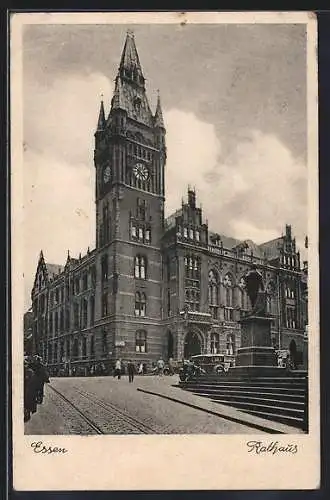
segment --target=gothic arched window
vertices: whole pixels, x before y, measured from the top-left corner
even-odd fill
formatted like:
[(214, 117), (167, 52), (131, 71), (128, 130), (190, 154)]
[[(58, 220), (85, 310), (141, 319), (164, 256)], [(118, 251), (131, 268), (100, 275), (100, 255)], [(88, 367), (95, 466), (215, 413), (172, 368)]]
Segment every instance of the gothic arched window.
[(136, 352), (143, 353), (147, 352), (147, 335), (146, 331), (142, 330), (138, 330), (136, 333), (135, 346), (136, 344)]
[(208, 280), (208, 291), (209, 309), (211, 314), (214, 319), (217, 319), (218, 315), (219, 299), (219, 279), (218, 274), (215, 270), (211, 270), (209, 271)]
[(235, 353), (235, 338), (234, 334), (228, 334), (226, 340), (226, 354), (230, 355), (234, 355)]
[(233, 294), (234, 290), (233, 285), (233, 280), (230, 274), (228, 273), (224, 276), (223, 284), (225, 288), (225, 308), (224, 312), (226, 321), (233, 321)]
[(212, 332), (210, 342), (211, 354), (218, 354), (220, 351), (219, 347), (220, 345), (219, 338), (219, 334), (215, 333)]
[(94, 335), (92, 335), (90, 341), (90, 355), (92, 359), (95, 355), (95, 342)]
[(88, 302), (87, 298), (84, 298), (82, 301), (82, 329), (87, 328), (88, 314)]
[(83, 337), (82, 340), (82, 358), (86, 358), (87, 356), (87, 342), (86, 337)]
[(76, 359), (79, 357), (79, 352), (78, 339), (76, 339), (78, 338), (74, 339), (73, 343), (72, 354), (73, 358)]
[(138, 316), (144, 317), (146, 314), (146, 297), (145, 293), (141, 292), (136, 292), (135, 295), (135, 315)]
[(93, 325), (95, 320), (95, 297), (92, 295), (90, 298), (90, 325)]
[(104, 355), (107, 355), (108, 351), (108, 347), (107, 332), (105, 331), (103, 331), (102, 336), (102, 351)]
[(228, 307), (233, 307), (233, 280), (230, 274), (228, 273), (227, 273), (224, 278), (223, 283), (225, 287), (225, 296), (226, 300), (225, 301), (225, 305)]
[(241, 277), (238, 284), (238, 292), (239, 302), (239, 306), (242, 310), (246, 310), (248, 309), (248, 305), (246, 289), (246, 283), (244, 277)]
[(146, 278), (146, 267), (147, 263), (146, 262), (146, 258), (143, 256), (139, 255), (135, 257), (135, 278), (147, 279)]

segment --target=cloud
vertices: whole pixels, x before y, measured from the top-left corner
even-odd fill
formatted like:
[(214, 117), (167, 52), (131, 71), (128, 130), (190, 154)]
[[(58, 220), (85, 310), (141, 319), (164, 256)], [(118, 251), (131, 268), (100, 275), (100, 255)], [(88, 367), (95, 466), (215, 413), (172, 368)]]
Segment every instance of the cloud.
[(167, 164), (167, 208), (170, 213), (180, 204), (181, 196), (186, 194), (188, 183), (196, 186), (197, 196), (203, 207), (204, 217), (208, 219), (210, 229), (243, 239), (253, 239), (257, 244), (279, 236), (287, 223), (291, 223), (299, 241), (303, 241), (307, 223), (307, 169), (303, 162), (296, 159), (289, 150), (275, 135), (262, 133), (258, 130), (247, 131), (245, 135), (237, 138), (236, 146), (227, 157), (223, 157), (221, 143), (217, 136), (213, 125), (200, 121), (194, 114), (171, 109), (165, 115), (167, 130), (168, 159)]
[(81, 164), (68, 164), (46, 155), (28, 151), (24, 158), (24, 169), (30, 173), (25, 179), (24, 194), (24, 233), (25, 238), (24, 257), (26, 301), (29, 304), (29, 295), (32, 287), (39, 253), (42, 248), (47, 262), (63, 265), (66, 259), (67, 248), (71, 250), (71, 255), (77, 256), (80, 252), (85, 253), (88, 245), (93, 246), (95, 235), (94, 194), (94, 167)]
[(28, 146), (37, 151), (44, 151), (51, 155), (68, 163), (90, 162), (93, 160), (94, 134), (97, 123), (101, 94), (103, 92), (105, 105), (109, 107), (112, 90), (110, 82), (105, 76), (99, 73), (92, 73), (86, 76), (73, 74), (55, 79), (51, 85), (43, 85), (38, 82), (29, 80), (24, 89), (24, 140)]
[(54, 81), (50, 87), (39, 84), (26, 82), (25, 92), (24, 131), (25, 152), (24, 157), (24, 178), (25, 288), (25, 303), (28, 308), (39, 253), (42, 248), (47, 261), (61, 265), (65, 263), (67, 248), (74, 255), (86, 252), (88, 246), (93, 246), (95, 241), (94, 166), (93, 162), (94, 134), (97, 121), (100, 102), (100, 93), (103, 92), (105, 104), (110, 103), (111, 89), (110, 83), (103, 75), (95, 73), (83, 78), (79, 75), (71, 75)]

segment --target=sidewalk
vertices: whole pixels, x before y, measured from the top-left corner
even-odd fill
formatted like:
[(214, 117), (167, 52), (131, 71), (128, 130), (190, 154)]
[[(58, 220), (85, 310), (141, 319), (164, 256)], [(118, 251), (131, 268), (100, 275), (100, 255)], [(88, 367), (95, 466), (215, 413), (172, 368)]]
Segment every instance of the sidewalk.
[(136, 387), (138, 391), (150, 394), (188, 406), (227, 419), (231, 421), (249, 426), (261, 431), (269, 433), (292, 434), (303, 434), (303, 431), (297, 428), (280, 423), (258, 417), (241, 411), (233, 407), (214, 402), (208, 398), (196, 395), (191, 392), (181, 389), (179, 385), (179, 380), (178, 376), (167, 376), (159, 377), (155, 376), (153, 377), (136, 377)]

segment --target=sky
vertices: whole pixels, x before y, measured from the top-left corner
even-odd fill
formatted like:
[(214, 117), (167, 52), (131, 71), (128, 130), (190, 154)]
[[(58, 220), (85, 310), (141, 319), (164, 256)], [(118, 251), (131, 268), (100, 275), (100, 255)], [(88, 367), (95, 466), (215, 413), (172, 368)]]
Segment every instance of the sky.
[[(306, 26), (301, 24), (245, 25), (196, 25), (134, 25), (135, 40), (146, 82), (149, 103), (154, 111), (159, 88), (167, 132), (166, 215), (181, 207), (181, 199), (186, 196), (188, 184), (196, 188), (197, 203), (201, 205), (210, 229), (240, 239), (251, 239), (258, 244), (282, 235), (286, 223), (290, 224), (301, 248), (307, 229), (306, 55)], [(25, 242), (24, 254), (25, 306), (30, 306), (30, 294), (41, 248), (48, 263), (65, 264), (68, 248), (73, 257), (95, 246), (94, 166), (93, 161), (94, 137), (101, 95), (108, 111), (121, 54), (129, 25), (31, 25), (24, 28), (23, 47), (24, 194)]]

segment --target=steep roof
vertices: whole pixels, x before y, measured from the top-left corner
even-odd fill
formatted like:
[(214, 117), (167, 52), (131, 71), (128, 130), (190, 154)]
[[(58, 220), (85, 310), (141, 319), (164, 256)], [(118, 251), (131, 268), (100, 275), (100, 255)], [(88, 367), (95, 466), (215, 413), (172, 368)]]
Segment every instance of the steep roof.
[(265, 253), (265, 255), (268, 260), (272, 260), (278, 257), (279, 255), (279, 251), (283, 246), (283, 237), (279, 237), (277, 238), (269, 241), (259, 245), (260, 250)]
[(173, 213), (168, 216), (165, 220), (165, 225), (167, 230), (170, 229), (175, 226), (176, 217), (182, 215), (182, 208), (178, 209)]
[(212, 240), (219, 236), (220, 241), (222, 241), (223, 247), (230, 249), (231, 249), (243, 242), (242, 241), (235, 238), (226, 236), (226, 235), (209, 231), (208, 235), (209, 237), (209, 243), (212, 243)]
[(111, 110), (108, 120), (110, 119), (111, 111), (120, 109), (126, 111), (127, 115), (130, 119), (138, 121), (149, 127), (154, 127), (154, 118), (151, 111), (145, 89), (145, 81), (135, 43), (134, 36), (131, 32), (128, 32), (122, 54), (117, 76), (115, 82), (115, 88), (111, 103)]
[(47, 272), (49, 278), (60, 274), (64, 269), (64, 266), (56, 264), (49, 263), (45, 262), (45, 264)]
[(130, 31), (128, 31), (127, 34), (122, 54), (119, 69), (121, 70), (125, 69), (130, 70), (134, 69), (136, 71), (143, 77), (142, 69), (139, 58), (135, 43), (134, 34)]

